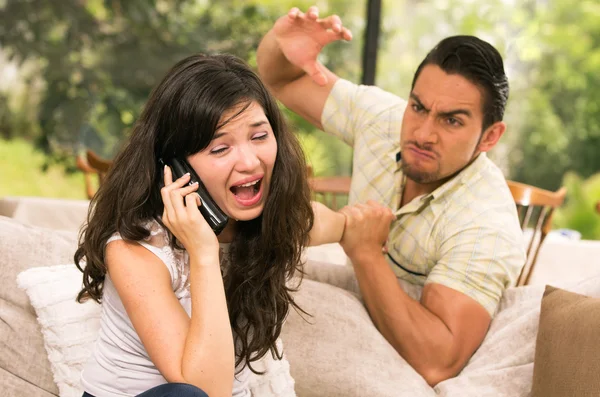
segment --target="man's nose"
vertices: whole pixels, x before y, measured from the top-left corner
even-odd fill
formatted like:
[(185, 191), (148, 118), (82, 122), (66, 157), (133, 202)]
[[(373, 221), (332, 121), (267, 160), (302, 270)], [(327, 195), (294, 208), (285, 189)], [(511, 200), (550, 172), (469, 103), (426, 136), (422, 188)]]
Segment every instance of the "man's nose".
[(436, 128), (435, 124), (435, 120), (433, 116), (428, 115), (414, 132), (414, 139), (419, 143), (434, 143), (436, 135), (435, 128)]
[(260, 165), (260, 161), (254, 149), (248, 146), (241, 146), (238, 151), (237, 168), (240, 171), (253, 171), (257, 169)]

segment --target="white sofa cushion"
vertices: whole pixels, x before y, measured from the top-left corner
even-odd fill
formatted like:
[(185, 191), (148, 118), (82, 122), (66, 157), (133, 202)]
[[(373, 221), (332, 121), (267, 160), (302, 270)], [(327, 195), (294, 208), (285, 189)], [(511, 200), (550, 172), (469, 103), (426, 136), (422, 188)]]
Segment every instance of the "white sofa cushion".
[[(72, 263), (47, 267), (32, 268), (20, 273), (17, 278), (18, 286), (25, 290), (37, 315), (51, 368), (61, 397), (80, 397), (83, 392), (80, 382), (80, 374), (93, 349), (100, 325), (101, 306), (90, 300), (80, 304), (75, 299), (81, 287), (82, 274)], [(252, 394), (258, 396), (295, 397), (294, 381), (290, 374), (290, 367), (286, 357), (281, 360), (275, 360), (268, 354), (254, 365), (255, 370), (266, 372), (263, 376), (251, 373), (249, 383)]]
[(42, 335), (33, 309), (25, 292), (17, 287), (16, 282), (17, 274), (30, 268), (71, 262), (76, 248), (77, 236), (76, 232), (61, 231), (28, 225), (0, 215), (0, 290), (0, 364), (2, 395), (10, 396), (25, 395), (33, 397), (45, 397), (59, 394), (53, 377), (44, 347)]
[(283, 329), (282, 335), (291, 367), (291, 372), (296, 381), (296, 391), (298, 396), (307, 397), (317, 396), (338, 397), (359, 396), (382, 397), (398, 396), (423, 397), (436, 395), (421, 376), (401, 358), (374, 326), (363, 304), (355, 294), (332, 285), (305, 279), (295, 295), (296, 303), (311, 316), (292, 310)]

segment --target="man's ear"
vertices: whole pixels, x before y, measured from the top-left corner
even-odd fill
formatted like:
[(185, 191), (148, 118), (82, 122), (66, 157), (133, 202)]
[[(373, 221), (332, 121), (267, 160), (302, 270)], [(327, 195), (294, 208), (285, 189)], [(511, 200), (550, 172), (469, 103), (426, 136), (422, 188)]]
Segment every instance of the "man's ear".
[(478, 152), (486, 152), (492, 149), (496, 145), (500, 138), (504, 133), (506, 129), (506, 123), (500, 121), (493, 124), (486, 129), (483, 134), (478, 146)]

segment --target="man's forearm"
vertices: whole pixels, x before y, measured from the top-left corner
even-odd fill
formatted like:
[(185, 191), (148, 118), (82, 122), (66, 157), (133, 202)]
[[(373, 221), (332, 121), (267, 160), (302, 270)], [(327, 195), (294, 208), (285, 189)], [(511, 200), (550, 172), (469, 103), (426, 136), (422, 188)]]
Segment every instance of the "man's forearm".
[(303, 70), (290, 63), (281, 50), (275, 37), (273, 30), (270, 30), (262, 39), (257, 50), (257, 58), (258, 72), (262, 80), (270, 89), (275, 91), (282, 86), (287, 84), (297, 79), (305, 74)]
[(382, 255), (372, 255), (372, 257), (351, 259), (354, 265), (356, 276), (364, 299), (370, 314), (376, 326), (382, 334), (406, 361), (432, 385), (436, 384), (440, 381), (454, 375), (456, 358), (453, 335), (443, 321), (431, 312), (419, 302), (412, 299), (401, 289), (395, 275)]

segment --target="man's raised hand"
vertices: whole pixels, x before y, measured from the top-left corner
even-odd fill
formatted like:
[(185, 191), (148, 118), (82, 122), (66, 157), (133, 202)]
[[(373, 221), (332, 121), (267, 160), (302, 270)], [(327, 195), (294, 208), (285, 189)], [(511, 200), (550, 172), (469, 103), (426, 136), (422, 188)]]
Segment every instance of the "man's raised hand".
[(340, 40), (350, 41), (352, 37), (350, 30), (344, 27), (339, 16), (333, 15), (323, 18), (319, 18), (319, 12), (317, 6), (311, 6), (305, 14), (297, 8), (292, 8), (287, 14), (278, 19), (273, 28), (278, 45), (289, 62), (300, 68), (312, 78), (318, 84), (322, 86), (327, 83), (327, 78), (320, 64), (317, 59), (318, 55), (324, 46), (332, 42)]

